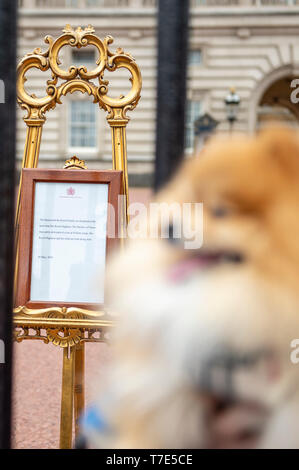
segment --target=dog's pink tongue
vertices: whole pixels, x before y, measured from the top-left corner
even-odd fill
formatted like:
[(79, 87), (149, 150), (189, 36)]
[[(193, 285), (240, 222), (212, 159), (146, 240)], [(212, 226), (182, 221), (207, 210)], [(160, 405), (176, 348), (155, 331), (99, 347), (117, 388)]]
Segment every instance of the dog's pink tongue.
[(193, 257), (195, 258), (190, 258), (184, 259), (180, 261), (176, 264), (172, 266), (168, 272), (168, 279), (172, 282), (176, 283), (184, 281), (193, 271), (199, 267), (203, 267), (207, 266), (211, 261), (208, 259), (197, 257)]

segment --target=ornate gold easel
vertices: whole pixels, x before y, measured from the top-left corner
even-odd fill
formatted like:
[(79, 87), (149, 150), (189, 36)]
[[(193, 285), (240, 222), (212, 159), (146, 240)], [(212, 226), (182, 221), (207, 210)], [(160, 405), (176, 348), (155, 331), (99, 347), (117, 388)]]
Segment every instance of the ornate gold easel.
[[(62, 35), (55, 40), (49, 36), (44, 37), (49, 47), (44, 53), (39, 47), (24, 57), (18, 65), (17, 92), (19, 105), (28, 112), (24, 120), (27, 126), (27, 132), (22, 168), (37, 168), (38, 162), (43, 124), (46, 122), (45, 112), (60, 104), (62, 96), (78, 91), (92, 95), (95, 103), (108, 112), (107, 120), (111, 128), (112, 136), (112, 157), (113, 169), (123, 171), (123, 183), (125, 199), (124, 211), (127, 221), (128, 195), (128, 185), (126, 139), (126, 129), (129, 119), (126, 112), (135, 108), (139, 101), (142, 81), (139, 68), (132, 56), (119, 48), (113, 54), (108, 48), (114, 39), (109, 35), (103, 40), (96, 36), (92, 25), (83, 29), (79, 27), (75, 30), (67, 24)], [(75, 418), (75, 435), (79, 434), (77, 420), (84, 407), (84, 342), (105, 342), (107, 330), (115, 324), (105, 312), (96, 312), (70, 307), (71, 308), (60, 307), (40, 309), (30, 309), (19, 305), (14, 311), (15, 338), (17, 342), (27, 339), (39, 339), (47, 343), (51, 342), (63, 348), (63, 363), (60, 444), (60, 448), (72, 448), (73, 410)], [(78, 48), (91, 45), (97, 49), (99, 56), (94, 69), (89, 71), (83, 65), (79, 67), (72, 66), (67, 70), (61, 69), (58, 55), (63, 46)], [(132, 85), (128, 94), (115, 99), (108, 96), (109, 82), (104, 79), (104, 71), (112, 72), (120, 68), (126, 68), (130, 71)], [(52, 78), (47, 81), (46, 96), (41, 98), (28, 94), (24, 88), (26, 72), (33, 67), (44, 71), (51, 70)], [(18, 250), (18, 229), (20, 210), (20, 181), (16, 212), (16, 277), (18, 270), (19, 255)], [(98, 79), (98, 86), (90, 81), (94, 79)], [(72, 161), (82, 167), (83, 163)]]

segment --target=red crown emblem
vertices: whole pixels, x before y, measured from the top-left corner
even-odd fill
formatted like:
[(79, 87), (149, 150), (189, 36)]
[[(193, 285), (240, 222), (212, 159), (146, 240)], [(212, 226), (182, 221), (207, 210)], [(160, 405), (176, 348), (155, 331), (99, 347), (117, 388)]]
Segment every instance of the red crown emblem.
[(71, 187), (70, 187), (68, 188), (67, 189), (67, 195), (73, 196), (75, 193), (75, 189)]

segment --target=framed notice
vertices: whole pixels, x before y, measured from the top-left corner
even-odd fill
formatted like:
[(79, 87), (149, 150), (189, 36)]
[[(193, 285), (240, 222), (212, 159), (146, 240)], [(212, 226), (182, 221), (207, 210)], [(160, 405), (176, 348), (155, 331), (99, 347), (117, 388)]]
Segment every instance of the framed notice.
[(104, 292), (106, 259), (110, 252), (118, 243), (118, 222), (119, 218), (118, 207), (118, 196), (123, 194), (122, 171), (58, 170), (24, 169), (22, 173), (21, 213), (19, 229), (19, 263), (16, 297), (16, 306), (25, 306), (31, 309), (39, 309), (55, 306), (76, 307), (85, 309), (96, 310), (104, 305)]

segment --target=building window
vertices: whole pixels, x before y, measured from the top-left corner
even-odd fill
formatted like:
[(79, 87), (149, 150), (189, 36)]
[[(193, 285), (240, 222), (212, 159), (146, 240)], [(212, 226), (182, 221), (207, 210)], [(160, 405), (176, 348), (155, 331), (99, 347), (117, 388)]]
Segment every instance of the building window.
[(94, 47), (89, 49), (79, 49), (81, 50), (76, 49), (72, 51), (72, 65), (79, 66), (83, 65), (86, 66), (92, 66), (96, 67), (95, 51)]
[(195, 50), (190, 50), (188, 54), (188, 66), (199, 65), (203, 64), (202, 63), (202, 53), (201, 49), (197, 49)]
[[(62, 6), (65, 6), (67, 8), (76, 7), (74, 8), (78, 7), (78, 0), (65, 0), (65, 5)], [(58, 5), (56, 6), (60, 6), (62, 5)]]
[(201, 114), (201, 102), (199, 101), (195, 101), (187, 100), (186, 118), (185, 127), (185, 150), (190, 151), (194, 150), (194, 123), (196, 120)]
[(78, 0), (66, 0), (65, 5), (67, 7), (78, 7)]
[(70, 101), (70, 127), (69, 144), (71, 148), (96, 149), (97, 145), (96, 132), (96, 108), (95, 104), (89, 101)]

